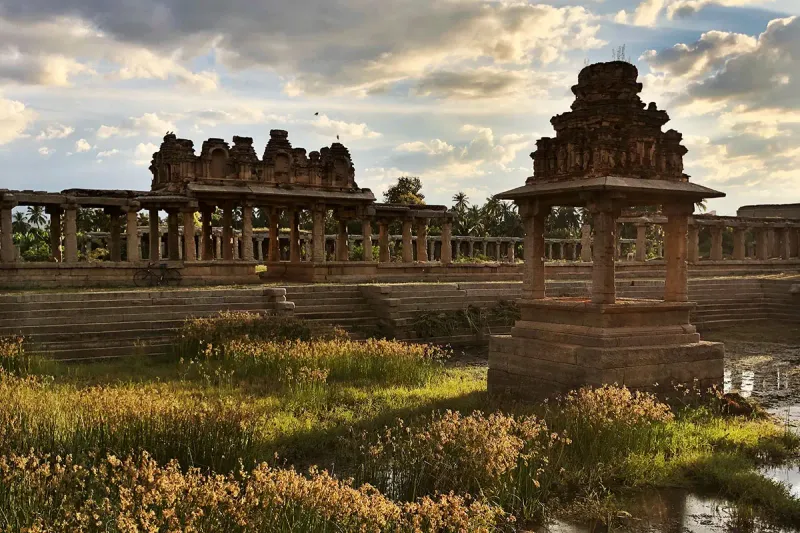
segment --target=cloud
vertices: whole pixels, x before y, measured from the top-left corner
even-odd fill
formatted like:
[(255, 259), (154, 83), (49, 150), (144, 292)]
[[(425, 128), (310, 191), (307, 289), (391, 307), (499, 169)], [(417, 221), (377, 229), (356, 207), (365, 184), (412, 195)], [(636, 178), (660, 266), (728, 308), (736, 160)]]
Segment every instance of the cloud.
[(11, 1), (0, 14), (0, 81), (31, 85), (70, 86), (77, 75), (84, 74), (93, 76), (104, 70), (106, 78), (119, 80), (140, 79), (173, 79), (179, 84), (201, 91), (212, 90), (218, 86), (217, 74), (212, 71), (194, 72), (185, 65), (184, 48), (188, 41), (170, 49), (154, 48), (145, 42), (137, 43), (118, 38), (96, 24), (99, 20), (88, 12), (81, 16), (75, 13), (81, 9), (72, 9), (67, 6), (65, 12), (48, 14), (49, 7), (32, 3), (20, 6)]
[(767, 4), (775, 0), (674, 0), (669, 6), (667, 11), (669, 19), (678, 18), (685, 18), (691, 16), (705, 7), (712, 4), (728, 7), (733, 7), (744, 6), (753, 4), (756, 5)]
[(50, 155), (56, 151), (45, 146), (42, 146), (37, 150), (40, 155), (45, 156), (45, 157)]
[(666, 0), (643, 0), (635, 10), (632, 16), (632, 21), (634, 25), (641, 26), (654, 26), (658, 19), (659, 15), (666, 5)]
[(318, 0), (298, 0), (291, 2), (253, 2), (249, 0), (197, 4), (188, 0), (143, 0), (139, 2), (101, 2), (97, 0), (5, 0), (0, 27), (0, 48), (22, 42), (25, 55), (59, 54), (66, 58), (81, 58), (81, 63), (107, 63), (116, 67), (113, 75), (122, 80), (132, 77), (158, 79), (174, 78), (180, 82), (211, 88), (218, 83), (212, 71), (195, 72), (188, 68), (194, 58), (210, 56), (231, 70), (255, 68), (276, 73), (283, 78), (286, 94), (349, 94), (364, 95), (384, 91), (398, 82), (422, 77), (425, 73), (445, 68), (451, 71), (469, 70), (475, 61), (499, 65), (548, 64), (563, 58), (569, 51), (596, 48), (605, 44), (596, 36), (600, 28), (592, 14), (582, 7), (560, 7), (516, 1), (474, 0), (410, 0), (392, 4), (390, 17), (384, 3), (361, 0), (329, 0), (322, 9)]
[(79, 153), (88, 151), (92, 149), (91, 144), (87, 140), (82, 138), (75, 142), (75, 152)]
[(748, 35), (718, 31), (710, 31), (702, 34), (699, 40), (689, 45), (680, 43), (659, 52), (652, 50), (645, 52), (640, 59), (648, 63), (652, 71), (669, 75), (693, 79), (705, 76), (710, 71), (721, 68), (729, 57), (754, 51), (758, 45), (757, 39)]
[(101, 159), (116, 155), (120, 153), (121, 152), (117, 149), (111, 149), (111, 150), (99, 152), (97, 155), (97, 159)]
[(0, 145), (6, 144), (17, 139), (25, 136), (25, 131), (36, 118), (36, 113), (29, 109), (21, 102), (0, 97)]
[(473, 70), (457, 71), (440, 70), (428, 73), (420, 78), (413, 91), (417, 95), (441, 98), (466, 99), (497, 98), (515, 96), (531, 86), (531, 77), (528, 72), (506, 70), (495, 67), (484, 67)]
[(400, 152), (423, 153), (430, 155), (437, 155), (452, 152), (455, 148), (446, 142), (439, 139), (434, 139), (427, 143), (422, 141), (408, 142), (402, 144), (396, 147), (395, 150)]
[(155, 144), (151, 143), (139, 143), (134, 150), (134, 163), (137, 165), (149, 165), (152, 159), (152, 154), (158, 151), (159, 147)]
[(106, 139), (112, 137), (157, 136), (162, 136), (166, 131), (175, 131), (175, 124), (168, 118), (160, 116), (156, 113), (146, 113), (139, 117), (130, 117), (124, 120), (117, 126), (113, 126), (101, 125), (97, 130), (96, 134), (99, 139)]
[(265, 110), (254, 106), (237, 106), (224, 109), (205, 109), (188, 112), (187, 115), (195, 119), (198, 125), (216, 126), (219, 124), (247, 124), (270, 123), (286, 123), (291, 120), (289, 116), (279, 115), (265, 112)]
[(48, 125), (48, 126), (36, 136), (36, 140), (40, 141), (45, 140), (62, 139), (67, 137), (75, 131), (73, 127), (68, 126), (58, 123)]
[(322, 114), (310, 121), (310, 125), (315, 132), (320, 135), (329, 137), (340, 136), (342, 141), (348, 141), (360, 139), (371, 139), (381, 137), (380, 133), (370, 130), (366, 124), (362, 123), (351, 123), (330, 119), (326, 114)]

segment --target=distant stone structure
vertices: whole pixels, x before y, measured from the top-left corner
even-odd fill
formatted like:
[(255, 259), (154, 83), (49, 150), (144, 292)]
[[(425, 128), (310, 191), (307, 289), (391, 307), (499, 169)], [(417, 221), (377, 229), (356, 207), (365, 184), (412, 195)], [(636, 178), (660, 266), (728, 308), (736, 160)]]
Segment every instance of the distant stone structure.
[[(680, 144), (681, 134), (673, 130), (662, 133), (661, 128), (670, 118), (652, 103), (646, 109), (638, 94), (642, 89), (635, 66), (622, 61), (590, 65), (581, 71), (578, 84), (571, 88), (576, 97), (572, 110), (551, 119), (558, 136), (539, 140), (534, 154), (534, 175), (526, 180), (525, 186), (499, 194), (499, 198), (513, 200), (519, 207), (525, 226), (522, 315), (509, 336), (492, 336), (489, 359), (489, 385), (491, 392), (509, 392), (518, 396), (539, 396), (583, 386), (614, 383), (647, 390), (697, 380), (701, 386), (722, 383), (724, 346), (702, 341), (688, 319), (694, 304), (688, 302), (688, 246), (689, 220), (696, 202), (725, 194), (689, 182), (683, 171), (684, 147)], [(658, 205), (664, 222), (666, 276), (663, 300), (619, 299), (616, 294), (615, 263), (617, 252), (617, 223), (625, 208)], [(545, 293), (544, 236), (545, 221), (553, 206), (580, 206), (591, 214), (593, 226), (591, 298), (548, 298)]]
[(757, 218), (775, 218), (792, 219), (796, 222), (800, 222), (800, 203), (795, 203), (791, 204), (772, 204), (748, 205), (740, 207), (737, 211), (738, 217)]

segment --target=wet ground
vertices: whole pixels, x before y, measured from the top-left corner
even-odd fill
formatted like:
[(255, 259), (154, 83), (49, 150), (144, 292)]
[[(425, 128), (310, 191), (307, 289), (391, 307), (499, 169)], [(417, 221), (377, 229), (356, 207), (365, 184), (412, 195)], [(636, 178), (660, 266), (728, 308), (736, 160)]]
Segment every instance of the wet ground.
[[(760, 326), (746, 326), (705, 333), (702, 339), (724, 342), (726, 353), (724, 387), (726, 392), (739, 392), (742, 396), (756, 398), (767, 410), (786, 423), (790, 430), (800, 432), (800, 325), (780, 324), (768, 324)], [(630, 515), (612, 520), (615, 530), (642, 532), (672, 533), (763, 532), (780, 533), (800, 530), (775, 528), (756, 519), (748, 512), (720, 499), (700, 497), (682, 490), (658, 490), (634, 496), (626, 506)], [(762, 471), (765, 476), (785, 483), (796, 497), (800, 498), (800, 463), (767, 468)], [(553, 533), (589, 533), (609, 531), (608, 527), (599, 521), (591, 523), (555, 522), (546, 530)], [(456, 352), (455, 364), (485, 365), (489, 353), (486, 349), (475, 348)]]
[[(680, 490), (664, 490), (650, 492), (633, 498), (628, 507), (631, 516), (616, 517), (613, 530), (630, 532), (679, 533), (689, 532), (695, 533), (747, 532), (758, 533), (788, 533), (794, 530), (775, 528), (762, 522), (747, 512), (736, 508), (723, 500), (699, 497)], [(613, 529), (598, 521), (590, 523), (576, 523), (555, 522), (545, 530), (549, 533), (586, 533), (607, 532)]]

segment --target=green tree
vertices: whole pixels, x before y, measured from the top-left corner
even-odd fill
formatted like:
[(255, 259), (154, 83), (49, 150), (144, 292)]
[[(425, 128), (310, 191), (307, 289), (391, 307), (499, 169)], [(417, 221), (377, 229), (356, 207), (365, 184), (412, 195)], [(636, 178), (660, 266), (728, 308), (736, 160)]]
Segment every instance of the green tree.
[(27, 218), (29, 223), (34, 227), (39, 228), (45, 225), (47, 221), (47, 217), (45, 216), (44, 207), (36, 205), (38, 206), (29, 206), (27, 209)]
[(420, 178), (416, 177), (402, 176), (395, 185), (391, 186), (384, 194), (384, 202), (391, 204), (404, 204), (425, 205), (424, 196), (421, 192), (422, 184)]
[(12, 219), (12, 232), (17, 234), (21, 234), (23, 235), (27, 234), (30, 228), (30, 225), (26, 216), (22, 211), (14, 211)]

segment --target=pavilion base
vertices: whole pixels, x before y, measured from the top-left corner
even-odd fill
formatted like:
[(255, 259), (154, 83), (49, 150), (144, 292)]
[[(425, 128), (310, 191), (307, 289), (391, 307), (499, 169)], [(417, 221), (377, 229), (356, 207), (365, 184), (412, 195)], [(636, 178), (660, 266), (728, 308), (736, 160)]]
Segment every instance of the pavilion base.
[(261, 274), (261, 278), (268, 281), (283, 281), (317, 283), (326, 283), (415, 282), (500, 281), (521, 281), (521, 270), (518, 265), (507, 263), (462, 263), (445, 265), (437, 261), (408, 263), (396, 262), (387, 263), (354, 261), (294, 262), (266, 262), (267, 271)]
[(616, 304), (608, 305), (594, 304), (586, 299), (520, 300), (521, 315), (510, 335), (493, 336), (490, 341), (488, 384), (490, 393), (505, 394), (524, 399), (536, 399), (586, 386), (616, 384), (639, 390), (658, 392), (671, 390), (678, 383), (695, 384), (704, 389), (714, 385), (722, 386), (724, 367), (724, 344), (702, 341), (694, 326), (689, 323), (689, 314), (696, 304), (666, 302), (651, 300), (618, 299)]

